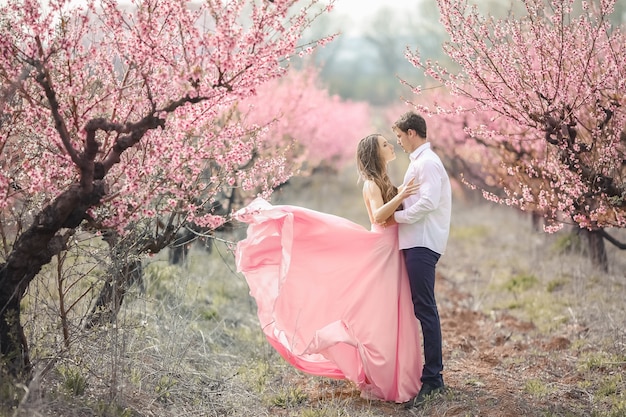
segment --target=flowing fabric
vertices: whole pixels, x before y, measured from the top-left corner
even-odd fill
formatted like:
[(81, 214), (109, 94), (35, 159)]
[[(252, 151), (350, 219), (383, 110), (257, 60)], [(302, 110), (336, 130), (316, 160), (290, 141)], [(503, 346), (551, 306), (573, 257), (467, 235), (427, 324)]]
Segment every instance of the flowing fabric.
[(420, 325), (414, 314), (409, 284), (402, 255), (398, 248), (396, 225), (384, 229), (374, 225), (371, 231), (344, 218), (294, 206), (274, 206), (262, 199), (257, 199), (236, 214), (237, 219), (248, 224), (247, 238), (238, 243), (236, 250), (237, 269), (245, 276), (252, 296), (256, 300), (261, 327), (269, 342), (284, 359), (297, 368), (309, 374), (354, 381), (364, 398), (400, 402), (408, 401), (419, 391), (422, 368)]

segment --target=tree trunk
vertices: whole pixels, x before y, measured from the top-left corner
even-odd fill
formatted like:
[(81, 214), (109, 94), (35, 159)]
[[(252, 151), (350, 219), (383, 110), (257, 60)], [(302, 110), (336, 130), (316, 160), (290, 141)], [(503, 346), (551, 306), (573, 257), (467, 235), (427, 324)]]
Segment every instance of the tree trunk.
[(186, 262), (190, 247), (192, 243), (196, 238), (196, 235), (187, 229), (187, 227), (182, 227), (176, 235), (176, 237), (173, 242), (169, 246), (169, 257), (168, 257), (170, 265), (182, 265)]
[(532, 230), (537, 232), (541, 231), (543, 224), (543, 216), (540, 214), (534, 211), (531, 212)]
[(0, 365), (6, 368), (13, 376), (24, 376), (30, 369), (28, 347), (20, 319), (20, 303), (28, 286), (44, 265), (48, 264), (52, 258), (66, 248), (66, 243), (85, 217), (87, 209), (98, 201), (104, 193), (104, 186), (100, 182), (95, 185), (92, 193), (88, 195), (82, 194), (80, 184), (72, 185), (36, 215), (31, 226), (18, 236), (6, 262), (0, 266), (0, 352), (4, 360)]
[[(20, 310), (19, 306), (21, 298), (14, 294), (18, 292), (18, 288), (2, 285), (0, 288), (0, 306), (2, 306), (0, 313), (0, 364), (8, 369), (10, 374), (20, 377), (24, 374), (29, 372), (31, 368), (28, 352), (28, 345), (20, 319)], [(3, 269), (0, 281), (4, 282), (5, 271)]]
[(121, 307), (123, 299), (129, 288), (136, 282), (142, 283), (143, 270), (141, 261), (138, 259), (129, 260), (125, 259), (118, 262), (118, 259), (113, 258), (113, 264), (108, 278), (100, 292), (99, 296), (85, 323), (85, 328), (89, 329), (93, 327), (107, 323), (113, 323), (116, 319)]
[(605, 247), (604, 238), (599, 230), (585, 230), (585, 235), (586, 233), (589, 249), (589, 255), (594, 266), (599, 267), (603, 272), (608, 273), (609, 268), (607, 255)]
[(41, 213), (45, 214), (37, 217), (31, 227), (18, 238), (6, 262), (0, 269), (0, 352), (10, 373), (17, 376), (30, 370), (28, 348), (20, 318), (20, 303), (29, 284), (45, 264), (49, 263), (52, 257), (64, 249), (71, 233), (57, 235), (51, 228), (45, 227), (46, 212)]

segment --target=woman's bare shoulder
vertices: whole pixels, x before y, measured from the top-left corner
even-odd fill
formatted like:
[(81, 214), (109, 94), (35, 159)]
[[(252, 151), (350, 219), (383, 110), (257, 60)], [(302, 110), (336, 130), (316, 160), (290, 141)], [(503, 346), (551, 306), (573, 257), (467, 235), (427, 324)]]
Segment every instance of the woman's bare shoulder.
[(378, 185), (372, 180), (365, 180), (364, 182), (363, 189), (363, 193), (370, 196), (382, 193)]

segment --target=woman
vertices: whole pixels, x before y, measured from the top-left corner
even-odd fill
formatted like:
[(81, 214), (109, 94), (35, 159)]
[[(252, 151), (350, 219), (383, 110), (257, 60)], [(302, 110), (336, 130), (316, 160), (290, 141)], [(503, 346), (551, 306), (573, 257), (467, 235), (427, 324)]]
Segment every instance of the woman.
[(382, 135), (375, 134), (362, 139), (358, 145), (357, 160), (360, 176), (364, 180), (363, 197), (372, 225), (370, 230), (343, 218), (295, 206), (273, 206), (260, 198), (237, 213), (236, 218), (249, 224), (247, 238), (237, 244), (236, 261), (238, 270), (245, 275), (252, 296), (256, 299), (261, 326), (270, 344), (292, 365), (310, 374), (354, 381), (364, 398), (400, 402), (409, 401), (419, 390), (422, 365), (418, 322), (414, 315), (408, 279), (398, 246), (397, 225), (387, 221), (404, 199), (418, 190), (416, 185), (408, 184), (397, 189), (391, 184), (386, 171), (387, 163), (396, 158), (393, 148)]

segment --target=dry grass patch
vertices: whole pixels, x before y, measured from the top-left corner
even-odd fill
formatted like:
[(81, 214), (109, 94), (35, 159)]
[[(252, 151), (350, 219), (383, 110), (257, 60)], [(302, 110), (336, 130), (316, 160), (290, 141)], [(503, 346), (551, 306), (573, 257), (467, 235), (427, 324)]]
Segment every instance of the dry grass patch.
[[(69, 348), (64, 347), (54, 292), (55, 275), (40, 276), (27, 301), (27, 325), (37, 372), (33, 383), (25, 388), (0, 375), (0, 401), (13, 407), (0, 410), (0, 416), (191, 417), (274, 417), (503, 416), (616, 417), (626, 415), (626, 319), (623, 308), (626, 291), (624, 254), (608, 247), (612, 273), (600, 274), (575, 249), (561, 250), (560, 236), (533, 231), (530, 219), (508, 208), (484, 203), (463, 204), (457, 199), (454, 204), (453, 225), (449, 246), (438, 267), (437, 293), (444, 335), (445, 376), (449, 391), (420, 408), (407, 411), (397, 404), (362, 399), (352, 383), (302, 374), (287, 364), (267, 343), (258, 324), (255, 306), (243, 277), (235, 272), (229, 246), (218, 242), (211, 253), (196, 246), (183, 266), (168, 265), (166, 252), (145, 261), (144, 292), (133, 286), (115, 323), (85, 332), (74, 321)], [(274, 203), (297, 204), (343, 216), (367, 226), (367, 217), (353, 170), (341, 175), (298, 180), (278, 193)], [(86, 263), (86, 257), (77, 255), (74, 271), (90, 275), (85, 283), (98, 281), (102, 268)], [(78, 307), (70, 318), (77, 321), (87, 309)], [(222, 236), (235, 242), (236, 236)]]

